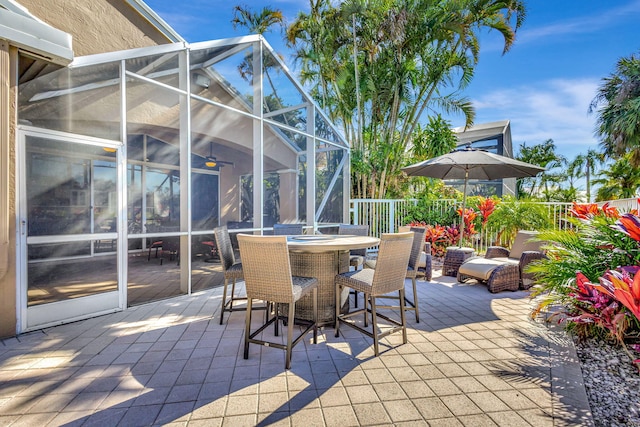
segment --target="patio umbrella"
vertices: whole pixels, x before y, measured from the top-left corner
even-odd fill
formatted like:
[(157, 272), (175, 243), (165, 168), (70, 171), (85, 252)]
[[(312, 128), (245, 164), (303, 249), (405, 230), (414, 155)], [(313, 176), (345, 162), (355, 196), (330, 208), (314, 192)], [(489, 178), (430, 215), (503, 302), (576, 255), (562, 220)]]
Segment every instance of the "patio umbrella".
[(466, 207), (467, 183), (469, 179), (491, 180), (507, 178), (513, 178), (532, 177), (545, 170), (544, 168), (504, 156), (473, 148), (468, 145), (463, 149), (455, 150), (449, 153), (408, 166), (402, 169), (408, 176), (422, 176), (443, 179), (464, 179), (463, 202), (461, 217), (461, 232), (460, 245), (462, 245), (462, 237), (464, 233), (464, 212)]

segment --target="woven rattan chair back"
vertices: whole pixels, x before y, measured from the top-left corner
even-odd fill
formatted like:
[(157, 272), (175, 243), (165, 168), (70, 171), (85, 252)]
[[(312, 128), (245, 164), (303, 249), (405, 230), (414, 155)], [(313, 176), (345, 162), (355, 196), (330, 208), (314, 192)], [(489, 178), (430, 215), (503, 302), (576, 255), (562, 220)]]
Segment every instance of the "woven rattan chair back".
[[(369, 225), (340, 224), (338, 228), (338, 234), (341, 235), (369, 236)], [(363, 256), (364, 258), (367, 254), (367, 249), (366, 248), (362, 249), (355, 249), (350, 251), (351, 255)]]
[(231, 267), (235, 262), (235, 257), (233, 248), (228, 230), (226, 226), (221, 226), (213, 229), (214, 235), (218, 252), (221, 262), (223, 270), (225, 271)]
[(410, 256), (409, 260), (408, 265), (411, 269), (416, 270), (419, 262), (421, 254), (424, 248), (425, 244), (427, 229), (422, 227), (411, 227), (410, 231), (414, 233), (414, 237)]
[(287, 245), (287, 238), (283, 236), (258, 236), (239, 234), (238, 241), (242, 260), (246, 291), (248, 297), (278, 303), (291, 303), (295, 301), (294, 296), (290, 260)]
[(406, 233), (383, 233), (381, 237), (375, 271), (372, 283), (372, 296), (379, 296), (404, 288), (404, 280), (406, 276), (409, 259), (414, 239), (414, 232), (408, 232)]
[(303, 224), (280, 224), (278, 223), (273, 225), (273, 234), (281, 236), (282, 235), (299, 235), (303, 234)]

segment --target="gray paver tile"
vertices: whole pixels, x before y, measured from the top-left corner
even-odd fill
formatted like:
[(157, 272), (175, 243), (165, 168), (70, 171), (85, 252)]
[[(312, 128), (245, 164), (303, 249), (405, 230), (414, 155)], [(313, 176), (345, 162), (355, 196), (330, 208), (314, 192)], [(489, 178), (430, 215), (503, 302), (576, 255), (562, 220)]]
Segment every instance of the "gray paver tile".
[(513, 390), (509, 391), (505, 390), (498, 391), (494, 391), (495, 395), (505, 402), (510, 407), (515, 410), (534, 409), (540, 407), (534, 402), (525, 396), (521, 391), (517, 390)]
[(453, 417), (453, 413), (449, 409), (438, 397), (433, 397), (431, 398), (427, 398), (413, 399), (413, 403), (416, 407), (424, 419), (428, 420)]
[(361, 385), (359, 386), (355, 386), (345, 387), (348, 396), (352, 404), (375, 402), (380, 400), (374, 389), (372, 385)]
[(440, 398), (444, 404), (448, 407), (451, 412), (456, 416), (465, 415), (478, 414), (483, 412), (478, 406), (473, 403), (473, 401), (466, 396), (462, 394), (457, 395), (441, 396)]
[(461, 416), (457, 419), (466, 427), (494, 427), (498, 425), (486, 414), (476, 414), (478, 415), (473, 415)]
[(375, 391), (379, 397), (382, 402), (393, 400), (402, 400), (407, 399), (407, 395), (402, 388), (398, 383), (382, 383), (378, 384), (373, 385)]
[(506, 411), (510, 409), (508, 405), (501, 400), (495, 395), (491, 392), (478, 392), (476, 393), (470, 393), (466, 394), (479, 408), (486, 412)]
[(391, 423), (391, 421), (381, 402), (373, 402), (375, 403), (357, 404), (352, 405), (360, 424), (364, 426), (371, 425), (387, 425)]
[(304, 409), (291, 414), (291, 424), (294, 426), (302, 425), (307, 426), (314, 427), (312, 426), (324, 427), (324, 419), (322, 410), (319, 408), (313, 408), (311, 409)]
[(421, 415), (415, 407), (410, 400), (395, 400), (393, 401), (383, 401), (382, 403), (385, 409), (394, 423), (402, 421), (419, 420), (421, 419)]
[(258, 396), (255, 394), (249, 394), (251, 395), (229, 396), (225, 412), (225, 416), (230, 416), (250, 414), (256, 414), (258, 409)]
[(515, 412), (511, 411), (506, 411), (504, 412), (496, 412), (488, 413), (489, 417), (497, 424), (502, 427), (530, 427), (531, 425), (523, 418)]
[(351, 406), (347, 405), (348, 406), (342, 406), (326, 408), (322, 409), (323, 414), (325, 423), (327, 427), (343, 427), (358, 426), (360, 425), (356, 416), (355, 412)]
[(440, 379), (426, 380), (425, 382), (434, 393), (439, 396), (451, 395), (462, 394), (461, 390), (448, 378), (442, 378)]

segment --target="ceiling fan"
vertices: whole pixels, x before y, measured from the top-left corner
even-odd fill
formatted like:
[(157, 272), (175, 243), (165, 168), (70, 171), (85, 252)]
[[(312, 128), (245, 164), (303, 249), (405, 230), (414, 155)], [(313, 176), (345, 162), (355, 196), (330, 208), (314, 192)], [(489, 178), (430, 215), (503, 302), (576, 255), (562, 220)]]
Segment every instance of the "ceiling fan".
[(205, 159), (205, 166), (209, 167), (210, 168), (214, 168), (218, 166), (221, 167), (225, 165), (230, 165), (235, 166), (233, 162), (231, 162), (219, 160), (214, 156), (213, 155), (213, 142), (210, 142), (210, 154)]

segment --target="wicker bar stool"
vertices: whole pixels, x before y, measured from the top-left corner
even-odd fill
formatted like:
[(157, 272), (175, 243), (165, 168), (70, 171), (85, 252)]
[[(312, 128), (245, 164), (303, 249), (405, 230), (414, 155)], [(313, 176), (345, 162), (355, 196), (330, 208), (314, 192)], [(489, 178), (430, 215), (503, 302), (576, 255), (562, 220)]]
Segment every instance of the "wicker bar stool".
[[(226, 226), (214, 228), (214, 236), (224, 275), (224, 283), (221, 307), (220, 320), (220, 324), (223, 324), (224, 315), (225, 311), (229, 312), (245, 310), (245, 307), (234, 307), (233, 304), (236, 301), (246, 301), (247, 297), (240, 297), (235, 295), (235, 288), (236, 280), (243, 280), (243, 268), (241, 263), (236, 262), (233, 248), (228, 230)], [(227, 301), (228, 287), (229, 280), (232, 280), (231, 293), (230, 297)]]
[[(338, 231), (338, 235), (348, 235), (369, 236), (369, 226), (367, 225), (339, 224)], [(355, 249), (350, 251), (350, 257), (349, 261), (351, 266), (356, 270), (363, 267), (366, 259), (367, 249)], [(350, 292), (354, 297), (354, 306), (358, 308), (358, 295), (357, 291), (353, 290)]]
[[(418, 267), (425, 243), (426, 234), (427, 232), (426, 228), (420, 227), (410, 227), (408, 232), (413, 233), (413, 240), (410, 257), (408, 263), (406, 274), (406, 278), (410, 278), (412, 280), (413, 292), (413, 300), (407, 298), (405, 292), (405, 310), (409, 310), (414, 311), (417, 324), (419, 321), (419, 313), (417, 289), (417, 285), (416, 281), (418, 273), (421, 273)], [(365, 264), (367, 268), (377, 268), (377, 260), (367, 260)], [(430, 257), (427, 260), (430, 269)]]
[[(364, 269), (342, 273), (336, 276), (336, 312), (335, 337), (339, 337), (339, 328), (341, 323), (349, 326), (374, 339), (374, 355), (379, 356), (379, 339), (398, 331), (402, 331), (403, 343), (407, 342), (406, 326), (404, 285), (414, 234), (414, 233), (383, 234), (379, 245), (378, 260), (375, 269)], [(365, 307), (345, 314), (340, 313), (339, 305), (339, 296), (344, 286), (365, 293)], [(400, 314), (400, 322), (382, 314), (377, 311), (376, 298), (387, 297), (390, 293), (398, 291)], [(384, 319), (392, 325), (388, 330), (378, 333), (377, 318)], [(364, 329), (348, 319), (364, 312)], [(367, 330), (367, 319), (370, 312), (372, 317), (372, 331)]]
[[(318, 280), (315, 278), (292, 276), (286, 236), (258, 236), (239, 234), (238, 239), (241, 256), (244, 263), (244, 274), (247, 293), (247, 308), (245, 324), (244, 347), (244, 359), (248, 359), (249, 351), (249, 344), (253, 343), (285, 350), (286, 354), (285, 363), (285, 369), (290, 369), (292, 348), (303, 339), (308, 332), (313, 330), (313, 344), (317, 343), (317, 292)], [(268, 319), (263, 325), (253, 332), (250, 331), (253, 299), (259, 299), (275, 304), (274, 317)], [(295, 306), (296, 302), (310, 293), (313, 300), (313, 319), (309, 321), (295, 318)], [(273, 323), (275, 337), (279, 334), (279, 320), (286, 321), (287, 333), (286, 344), (255, 338)], [(293, 339), (293, 330), (298, 325), (307, 326), (297, 338)], [(288, 313), (286, 317), (280, 315), (280, 304), (288, 304)]]
[[(338, 229), (338, 235), (346, 235), (369, 236), (369, 226), (367, 225), (339, 224)], [(362, 267), (366, 258), (367, 250), (366, 248), (362, 249), (354, 249), (350, 251), (350, 265), (357, 269)]]

